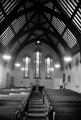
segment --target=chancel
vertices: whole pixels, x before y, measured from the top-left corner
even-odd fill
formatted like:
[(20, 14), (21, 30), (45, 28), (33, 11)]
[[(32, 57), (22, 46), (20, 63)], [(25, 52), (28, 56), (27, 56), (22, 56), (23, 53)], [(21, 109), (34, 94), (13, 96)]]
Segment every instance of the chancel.
[(79, 0), (0, 0), (0, 120), (81, 120), (81, 1)]

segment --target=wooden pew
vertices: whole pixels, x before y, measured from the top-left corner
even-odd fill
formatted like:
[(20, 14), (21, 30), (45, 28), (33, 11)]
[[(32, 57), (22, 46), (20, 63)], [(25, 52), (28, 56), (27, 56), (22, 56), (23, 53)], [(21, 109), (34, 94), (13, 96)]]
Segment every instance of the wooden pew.
[(52, 107), (52, 110), (55, 111), (56, 117), (55, 116), (56, 120), (62, 120), (60, 119), (65, 120), (76, 120), (79, 119), (77, 120), (81, 119), (81, 95), (76, 93), (72, 91), (72, 92), (69, 90), (64, 90), (66, 91), (62, 90), (64, 91), (56, 90), (51, 90), (49, 89), (48, 91), (48, 89), (44, 92), (46, 92), (46, 94), (48, 97)]
[[(26, 94), (28, 91), (24, 89), (25, 90), (22, 89), (20, 90), (14, 90), (14, 92), (10, 91), (12, 90), (7, 90), (3, 91), (5, 90), (0, 91), (0, 93), (4, 93), (2, 94), (0, 94), (0, 120), (14, 120), (18, 119), (19, 115), (21, 118), (21, 113), (19, 112), (23, 112), (20, 110), (25, 110), (20, 108), (24, 108), (27, 101), (27, 98), (28, 94)], [(4, 94), (5, 93), (7, 94)], [(10, 94), (11, 93), (13, 94)]]

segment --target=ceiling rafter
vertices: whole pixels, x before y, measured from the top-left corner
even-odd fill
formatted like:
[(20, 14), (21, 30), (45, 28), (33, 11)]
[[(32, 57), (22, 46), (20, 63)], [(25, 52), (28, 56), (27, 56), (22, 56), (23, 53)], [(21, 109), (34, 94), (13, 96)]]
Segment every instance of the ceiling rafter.
[(35, 29), (35, 27), (30, 28), (24, 31), (24, 29), (26, 26), (26, 24), (24, 24), (24, 26), (22, 28), (16, 35), (8, 45), (8, 48), (11, 49), (13, 45), (14, 45), (16, 41), (24, 35), (32, 31), (32, 29)]
[(59, 35), (59, 34), (51, 23), (45, 15), (43, 12), (42, 14), (48, 22), (53, 30), (54, 30), (54, 34), (58, 35), (56, 36), (60, 42), (64, 47), (66, 49), (70, 50), (71, 53), (71, 50), (64, 40), (63, 39), (61, 35)]
[[(17, 52), (19, 53), (21, 51), (21, 49), (23, 49), (24, 46), (31, 42), (30, 41), (28, 41), (28, 39), (31, 37), (32, 33), (36, 30), (41, 28), (37, 26), (37, 28), (35, 27), (32, 28), (32, 33), (31, 34), (29, 34), (29, 36), (28, 36), (27, 40), (26, 40), (22, 43), (22, 45), (18, 48), (18, 50), (16, 51), (16, 53), (14, 53), (14, 55), (17, 54)], [(46, 42), (45, 43), (47, 44), (47, 43), (50, 43), (48, 45), (50, 44), (51, 46), (57, 52), (57, 54), (59, 54), (60, 58), (62, 58), (62, 56), (61, 53), (57, 49), (55, 45), (53, 42), (51, 43), (50, 40), (48, 39), (48, 41), (46, 40)], [(43, 32), (44, 32), (44, 30), (46, 31), (46, 29), (42, 28)], [(37, 41), (38, 39), (42, 39), (40, 37), (37, 38)], [(31, 30), (30, 30), (31, 31)], [(32, 40), (32, 39), (31, 39)], [(34, 39), (33, 39), (34, 40)], [(58, 51), (58, 52), (57, 52)]]
[(1, 10), (3, 13), (6, 18), (6, 14), (2, 6), (1, 2), (0, 1), (0, 6)]
[[(81, 34), (76, 28), (74, 25), (67, 16), (62, 10), (60, 5), (59, 5), (57, 1), (51, 0), (55, 5), (60, 12), (61, 19), (59, 16), (59, 19), (63, 21), (67, 26), (68, 24), (68, 27), (72, 33), (76, 38), (79, 44), (80, 50), (80, 54), (81, 52)], [(80, 3), (81, 5), (81, 0)], [(79, 36), (79, 37), (78, 38), (78, 36)]]
[[(81, 52), (81, 34), (78, 28), (78, 24), (80, 28), (80, 13), (81, 1), (79, 0), (79, 4), (77, 1), (76, 3), (76, 7), (72, 6), (72, 2), (68, 2), (68, 0), (66, 0), (66, 5), (67, 3), (69, 7), (67, 7), (72, 9), (71, 10), (72, 12), (70, 16), (71, 17), (67, 16), (67, 9), (66, 9), (64, 13), (64, 10), (60, 3), (61, 1), (57, 0), (53, 1), (55, 0), (25, 0), (25, 2), (21, 0), (19, 0), (18, 4), (12, 4), (14, 5), (13, 9), (9, 12), (8, 13), (3, 5), (5, 5), (4, 4), (0, 2), (1, 18), (2, 21), (0, 25), (0, 34), (4, 35), (1, 41), (2, 45), (5, 41), (5, 47), (4, 51), (7, 48), (11, 49), (16, 42), (20, 44), (19, 49), (22, 47), (23, 41), (25, 41), (27, 38), (27, 44), (33, 41), (32, 40), (32, 39), (37, 38), (42, 40), (43, 38), (45, 43), (50, 43), (51, 47), (57, 47), (57, 48), (60, 53), (60, 49), (59, 49), (57, 44), (61, 44), (64, 48), (65, 51), (68, 48), (72, 55), (78, 51), (80, 51)], [(12, 37), (7, 45), (6, 42), (6, 36), (5, 38), (6, 34), (4, 34), (8, 27), (9, 27), (9, 30), (11, 30), (11, 34), (15, 34), (13, 35), (13, 39)], [(17, 19), (20, 24), (17, 25), (21, 26), (17, 32), (16, 29), (16, 25), (14, 24)], [(43, 35), (37, 34), (35, 36), (34, 31), (37, 30), (41, 30), (43, 33)], [(67, 43), (67, 39), (66, 34), (68, 30), (69, 32), (69, 43)], [(23, 19), (23, 15), (25, 17), (25, 21), (22, 20), (20, 21), (20, 17), (21, 18)], [(52, 40), (55, 38), (58, 42), (56, 43)], [(57, 19), (58, 21), (59, 28), (57, 30)], [(72, 48), (70, 44), (74, 45)], [(9, 3), (8, 1), (8, 5), (9, 7)], [(73, 21), (74, 19), (75, 21), (75, 22)], [(24, 22), (22, 23), (21, 21), (22, 21)], [(77, 23), (77, 24), (75, 23), (76, 21)], [(3, 18), (4, 15), (4, 20)], [(23, 36), (25, 35), (26, 37)], [(74, 37), (71, 36), (73, 35)], [(9, 36), (8, 39), (10, 38)], [(78, 43), (76, 42), (78, 41)], [(80, 50), (79, 49), (80, 46)], [(23, 25), (20, 25), (21, 24)], [(63, 25), (65, 26), (62, 26)], [(77, 38), (77, 41), (76, 40)]]
[[(5, 12), (0, 1), (0, 8), (1, 8), (1, 10), (2, 10), (3, 14), (4, 14), (5, 18), (7, 17), (6, 13)], [(11, 24), (10, 27), (14, 35), (16, 34)], [(20, 42), (18, 41), (18, 42)], [(20, 43), (19, 44), (20, 44)]]
[[(75, 15), (77, 11), (80, 6), (80, 0), (79, 3), (78, 3), (76, 8), (73, 13), (70, 19), (71, 22), (72, 20)], [(67, 23), (66, 26), (62, 34), (62, 37), (68, 27)], [(68, 1), (67, 0), (67, 2), (68, 2)]]
[[(24, 0), (20, 1), (18, 5), (16, 5), (15, 9), (12, 10), (9, 15), (6, 16), (6, 20), (5, 18), (4, 21), (1, 23), (0, 28), (0, 35), (4, 32), (7, 27), (16, 19), (26, 13), (34, 11), (33, 12), (35, 11), (35, 7), (31, 6), (33, 7), (29, 7), (25, 9), (27, 10), (23, 10), (18, 12), (19, 8), (23, 5), (23, 1)], [(4, 27), (3, 28), (3, 26), (4, 26)]]
[(71, 21), (75, 15), (77, 12), (77, 11), (81, 4), (80, 5), (80, 0), (78, 4), (77, 5), (77, 6), (74, 11), (70, 19)]
[(15, 31), (12, 26), (11, 24), (10, 27), (14, 35), (16, 35)]
[(33, 3), (34, 4), (36, 4), (38, 2), (34, 0), (27, 0)]
[[(30, 32), (29, 30), (29, 34), (25, 41), (28, 42), (28, 41), (32, 35), (34, 31), (34, 30), (33, 28)], [(22, 43), (21, 46), (19, 47), (22, 47)]]
[(79, 52), (79, 45), (78, 44), (76, 45), (72, 48), (72, 52), (74, 56), (75, 55)]
[[(0, 7), (5, 17), (6, 19), (7, 17), (7, 16), (2, 6), (1, 1), (0, 3)], [(10, 27), (11, 28), (14, 35), (16, 34), (11, 24)]]
[[(57, 37), (58, 33), (57, 32), (53, 32), (44, 27), (40, 26), (42, 25), (38, 26), (39, 25), (35, 26), (25, 31), (23, 31), (24, 27), (23, 27), (21, 31), (20, 29), (20, 31), (15, 37), (15, 39), (13, 39), (13, 43), (14, 42), (12, 45), (12, 42), (9, 43), (8, 48), (11, 49), (11, 48), (16, 41), (16, 40), (23, 36), (24, 35), (32, 31), (33, 30), (40, 30), (44, 31), (44, 30), (48, 33), (49, 33), (55, 37)], [(58, 36), (58, 39), (60, 39), (60, 36)], [(25, 25), (24, 24), (24, 26), (25, 26)], [(10, 45), (10, 43), (11, 43), (11, 44)], [(10, 47), (9, 48), (9, 46), (10, 46)], [(15, 40), (15, 41), (14, 41), (14, 40)]]
[[(26, 12), (25, 14), (26, 18), (26, 22), (28, 22), (28, 18)], [(26, 10), (25, 1), (23, 5), (24, 9), (25, 10)], [(28, 27), (29, 29), (29, 24)]]
[(59, 13), (55, 11), (53, 10), (55, 9), (51, 9), (43, 5), (41, 7), (41, 13), (42, 11), (50, 14), (51, 14), (60, 19), (61, 19), (60, 13)]
[[(50, 18), (50, 22), (52, 22), (53, 14), (52, 14)], [(55, 6), (53, 3), (53, 8), (54, 10)], [(49, 28), (50, 30), (50, 26), (49, 24)]]
[[(4, 15), (5, 17), (6, 15), (1, 4), (1, 1), (0, 3), (0, 7)], [(1, 48), (5, 48), (4, 47), (0, 41), (0, 53), (1, 51), (2, 53)]]
[(46, 0), (41, 3), (44, 4), (51, 2), (51, 0)]
[[(54, 44), (52, 40), (48, 35), (49, 34), (45, 33), (48, 40), (52, 47), (56, 52), (59, 57), (61, 64), (62, 66), (63, 64), (63, 59), (62, 61), (63, 56), (62, 55), (59, 51), (55, 44)], [(51, 40), (51, 44), (50, 42)]]
[(36, 37), (40, 37), (38, 38), (45, 36), (44, 34), (40, 35), (40, 36), (35, 34), (35, 33), (32, 34)]
[[(14, 35), (16, 35), (16, 33), (13, 27), (12, 26), (11, 24), (10, 27)], [(19, 45), (21, 45), (20, 40), (19, 42), (19, 38), (18, 41)]]
[(52, 40), (53, 39), (49, 38), (48, 34), (44, 29), (43, 31), (49, 42), (55, 45)]
[[(15, 9), (12, 10), (6, 18), (7, 19), (3, 19), (5, 20), (1, 23), (0, 28), (0, 35), (4, 32), (6, 28), (10, 25), (17, 16), (16, 16), (18, 9), (22, 6), (23, 2), (24, 1), (20, 1), (19, 4), (16, 5)], [(4, 26), (4, 27), (3, 28), (3, 26)]]
[[(21, 36), (22, 38), (23, 34), (23, 31), (25, 27), (30, 23), (37, 13), (35, 12), (30, 18), (29, 22), (28, 23), (28, 24), (26, 22), (22, 28), (15, 36), (9, 43), (6, 47), (5, 50), (8, 46), (9, 49), (11, 49), (13, 45), (20, 37)], [(33, 29), (29, 29), (25, 32), (24, 30), (24, 34), (25, 34)]]
[[(62, 57), (62, 56), (59, 51), (56, 47), (56, 46), (53, 42), (51, 38), (50, 38), (45, 30), (43, 30), (47, 38), (51, 45), (52, 43), (53, 46), (61, 57)], [(51, 42), (50, 43), (50, 41), (51, 41)]]

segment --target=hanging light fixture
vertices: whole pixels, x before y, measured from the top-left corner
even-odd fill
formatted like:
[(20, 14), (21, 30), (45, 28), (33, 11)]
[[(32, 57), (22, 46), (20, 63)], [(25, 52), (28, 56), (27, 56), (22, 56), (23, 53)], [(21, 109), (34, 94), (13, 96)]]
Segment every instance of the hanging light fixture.
[(64, 57), (64, 61), (67, 62), (71, 62), (72, 61), (72, 57), (69, 55), (68, 55)]
[(4, 60), (7, 61), (11, 60), (12, 57), (11, 56), (9, 53), (9, 48), (7, 47), (5, 52), (2, 57), (3, 57)]
[(19, 68), (21, 65), (20, 63), (15, 63), (15, 67)]
[[(72, 61), (72, 57), (68, 51), (68, 47), (66, 50), (67, 52), (65, 56), (64, 57), (64, 61), (67, 62), (71, 62)], [(67, 46), (68, 44), (68, 28), (67, 30)]]
[(4, 60), (10, 60), (11, 58), (12, 57), (8, 54), (4, 54), (3, 57)]
[(25, 68), (23, 67), (22, 66), (21, 71), (25, 71)]
[(57, 63), (53, 66), (56, 68), (60, 68), (60, 64), (58, 63)]
[(54, 70), (53, 66), (51, 69), (50, 67), (50, 71), (54, 71)]

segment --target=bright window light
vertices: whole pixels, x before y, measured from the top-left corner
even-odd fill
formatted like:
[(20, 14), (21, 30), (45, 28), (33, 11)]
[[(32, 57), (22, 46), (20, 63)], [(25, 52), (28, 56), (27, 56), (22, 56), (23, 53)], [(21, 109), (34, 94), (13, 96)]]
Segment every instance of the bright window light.
[(11, 58), (11, 56), (6, 54), (4, 54), (3, 57), (4, 60), (10, 60)]
[(60, 68), (60, 64), (55, 64), (54, 67), (56, 68)]
[(70, 56), (65, 56), (64, 59), (65, 62), (71, 62), (72, 61), (72, 57)]
[(21, 71), (25, 71), (25, 68), (23, 67), (22, 66)]
[(20, 67), (22, 65), (19, 63), (15, 63), (15, 67)]

